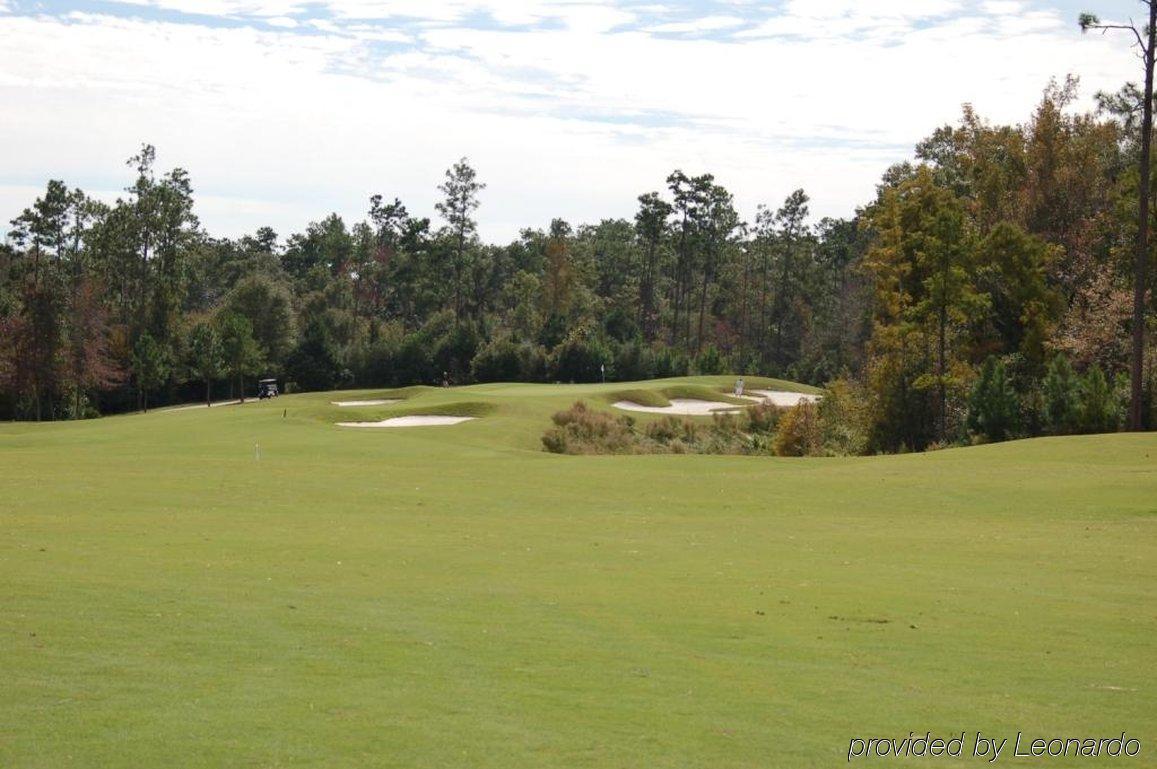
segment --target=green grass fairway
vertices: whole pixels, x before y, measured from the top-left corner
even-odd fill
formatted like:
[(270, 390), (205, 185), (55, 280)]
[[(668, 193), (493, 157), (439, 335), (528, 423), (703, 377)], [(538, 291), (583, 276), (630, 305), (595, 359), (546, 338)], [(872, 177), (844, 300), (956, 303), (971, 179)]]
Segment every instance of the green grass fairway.
[[(851, 737), (906, 737), (909, 731), (1040, 737), (1129, 735), (1142, 740), (1142, 755), (1104, 765), (1157, 766), (1157, 434), (1046, 439), (917, 455), (845, 459), (785, 459), (693, 456), (567, 457), (543, 453), (539, 441), (552, 413), (583, 397), (601, 409), (612, 391), (696, 384), (724, 387), (731, 377), (601, 386), (488, 385), (448, 390), (416, 389), (390, 407), (336, 408), (329, 401), (389, 396), (380, 391), (292, 396), (248, 405), (117, 417), (79, 423), (0, 425), (0, 768), (28, 767), (535, 767), (833, 767), (845, 765)], [(457, 427), (340, 429), (332, 423), (445, 411), (482, 417)], [(860, 761), (873, 766), (985, 765), (942, 759)], [(1072, 760), (1002, 760), (999, 765), (1082, 767)]]

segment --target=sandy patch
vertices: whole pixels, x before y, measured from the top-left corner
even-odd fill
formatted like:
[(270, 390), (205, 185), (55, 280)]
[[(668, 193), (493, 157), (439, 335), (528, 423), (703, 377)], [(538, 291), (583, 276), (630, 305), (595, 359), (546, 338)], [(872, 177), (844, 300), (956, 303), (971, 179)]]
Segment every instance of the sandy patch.
[(684, 416), (704, 416), (722, 412), (738, 412), (743, 407), (725, 403), (692, 399), (671, 399), (671, 405), (664, 407), (647, 407), (628, 401), (619, 401), (613, 404), (615, 408), (627, 411), (656, 414), (666, 414)]
[[(693, 399), (671, 399), (671, 405), (664, 407), (647, 407), (628, 401), (619, 401), (613, 404), (615, 408), (627, 411), (656, 414), (665, 414), (681, 416), (709, 416), (716, 413), (736, 413), (744, 407), (726, 403)], [(782, 391), (760, 390), (747, 390), (748, 394), (740, 397), (755, 404), (769, 402), (778, 407), (790, 408), (801, 402), (809, 402), (814, 403), (820, 400), (820, 395)]]
[(802, 402), (817, 403), (820, 399), (820, 395), (782, 391), (760, 390), (750, 390), (749, 392), (754, 396), (753, 400), (769, 401), (776, 406), (781, 407), (793, 407)]
[(400, 401), (397, 399), (379, 399), (375, 400), (366, 400), (334, 401), (330, 404), (341, 407), (381, 406), (393, 404)]
[(445, 416), (431, 415), (427, 416), (407, 416), (391, 418), (376, 422), (356, 422), (336, 423), (342, 427), (365, 428), (386, 428), (409, 427), (454, 425), (473, 420), (475, 417)]

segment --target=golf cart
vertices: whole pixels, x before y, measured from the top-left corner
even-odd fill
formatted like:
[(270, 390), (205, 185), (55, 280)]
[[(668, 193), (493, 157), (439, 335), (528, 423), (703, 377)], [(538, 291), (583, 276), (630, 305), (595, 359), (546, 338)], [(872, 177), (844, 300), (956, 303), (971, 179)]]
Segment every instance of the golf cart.
[(259, 380), (258, 385), (258, 398), (262, 400), (269, 398), (273, 398), (278, 396), (278, 387), (276, 379), (271, 378)]

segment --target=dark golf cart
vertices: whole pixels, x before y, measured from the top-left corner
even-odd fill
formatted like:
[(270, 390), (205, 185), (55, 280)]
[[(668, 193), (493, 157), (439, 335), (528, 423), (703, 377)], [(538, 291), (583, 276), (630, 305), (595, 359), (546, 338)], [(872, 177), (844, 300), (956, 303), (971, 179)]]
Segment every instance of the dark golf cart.
[(278, 397), (278, 389), (277, 380), (272, 378), (259, 380), (258, 385), (258, 398), (263, 399)]

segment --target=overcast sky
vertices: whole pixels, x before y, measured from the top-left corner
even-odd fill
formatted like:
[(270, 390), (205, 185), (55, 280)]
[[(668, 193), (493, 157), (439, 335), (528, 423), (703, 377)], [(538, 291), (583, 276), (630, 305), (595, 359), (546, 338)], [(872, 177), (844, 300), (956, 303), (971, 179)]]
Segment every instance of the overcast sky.
[(847, 216), (870, 198), (879, 175), (891, 164), (911, 157), (913, 144), (939, 125), (956, 120), (965, 101), (995, 122), (1024, 122), (1050, 78), (1078, 74), (1085, 106), (1094, 92), (1137, 79), (1138, 64), (1124, 36), (1081, 35), (1075, 22), (1079, 10), (1094, 10), (1104, 18), (1140, 17), (1141, 3), (1130, 0), (793, 0), (527, 0), (96, 0), (76, 2), (0, 0), (0, 224), (12, 219), (55, 177), (111, 200), (132, 180), (123, 163), (144, 141), (157, 145), (160, 168), (184, 167), (191, 173), (202, 223), (213, 235), (239, 235), (268, 224), (285, 236), (336, 210), (351, 222), (363, 217), (370, 194), (400, 197), (414, 214), (431, 216), (443, 170), (466, 155), (487, 184), (478, 218), (483, 238), (501, 242), (559, 216), (576, 224), (633, 215), (637, 195), (661, 187), (671, 169), (711, 173), (735, 194), (741, 216), (751, 219), (758, 203), (777, 205), (795, 188), (806, 189), (815, 215)]

